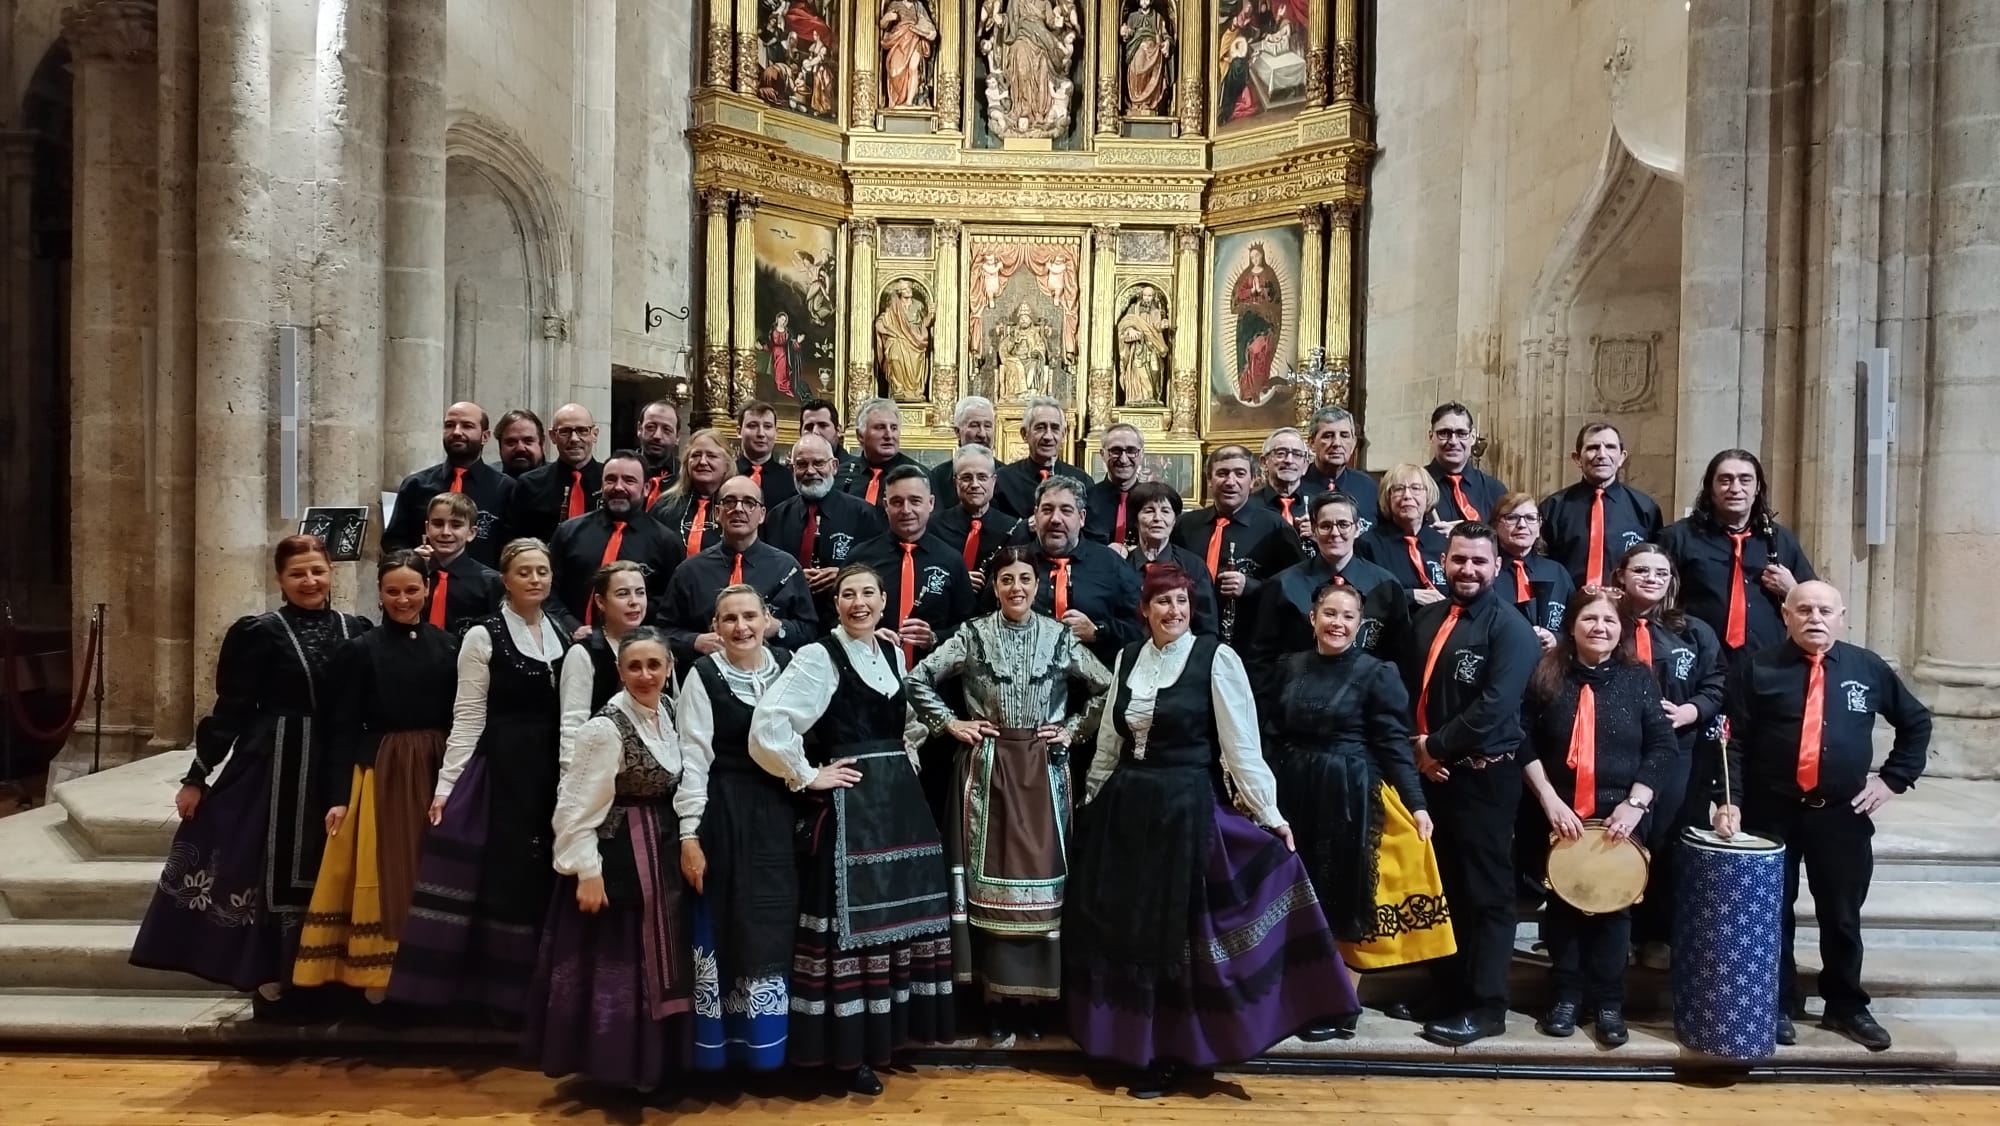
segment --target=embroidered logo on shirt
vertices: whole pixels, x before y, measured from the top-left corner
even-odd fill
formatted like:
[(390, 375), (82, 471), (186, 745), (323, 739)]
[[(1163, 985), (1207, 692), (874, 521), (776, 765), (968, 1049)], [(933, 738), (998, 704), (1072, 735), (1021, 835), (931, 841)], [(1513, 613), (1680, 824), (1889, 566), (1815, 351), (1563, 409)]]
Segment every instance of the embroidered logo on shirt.
[(1458, 655), (1454, 671), (1454, 679), (1460, 683), (1467, 684), (1476, 684), (1485, 655), (1465, 650)]
[(921, 587), (924, 596), (943, 594), (946, 588), (949, 576), (947, 571), (943, 568), (935, 566), (927, 566), (924, 570)]
[(1628, 550), (1643, 541), (1639, 532), (1628, 530), (1622, 534), (1622, 540), (1623, 548)]
[(1445, 586), (1446, 580), (1440, 563), (1433, 561), (1426, 561), (1431, 575), (1431, 584), (1435, 587), (1441, 588)]
[(1364, 650), (1373, 651), (1377, 648), (1382, 632), (1382, 623), (1375, 619), (1364, 619), (1362, 623), (1359, 638), (1361, 644)]
[(855, 542), (853, 537), (845, 533), (835, 532), (829, 538), (830, 546), (829, 553), (829, 559), (835, 562), (845, 562)]
[(1678, 648), (1673, 651), (1673, 675), (1676, 680), (1685, 681), (1689, 678), (1696, 655), (1694, 651), (1682, 648)]
[(1868, 715), (1871, 711), (1868, 698), (1869, 686), (1861, 681), (1847, 680), (1840, 684), (1846, 695), (1847, 710), (1851, 713)]
[(476, 520), (476, 530), (473, 539), (480, 540), (493, 538), (498, 522), (498, 515), (494, 512), (489, 510), (479, 511)]

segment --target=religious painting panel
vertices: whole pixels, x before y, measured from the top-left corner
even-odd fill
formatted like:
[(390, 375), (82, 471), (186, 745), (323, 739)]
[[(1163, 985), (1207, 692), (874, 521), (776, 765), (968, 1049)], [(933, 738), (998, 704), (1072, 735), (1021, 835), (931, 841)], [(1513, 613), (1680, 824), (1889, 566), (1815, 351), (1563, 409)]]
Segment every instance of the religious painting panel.
[(1295, 223), (1221, 234), (1213, 238), (1209, 276), (1209, 378), (1204, 433), (1212, 438), (1223, 435), (1260, 435), (1295, 422), (1292, 373), (1297, 357), (1302, 271), (1302, 228)]
[[(1199, 441), (1178, 441), (1157, 438), (1149, 433), (1146, 437), (1146, 449), (1141, 459), (1140, 481), (1159, 481), (1175, 489), (1189, 508), (1200, 502), (1202, 453)], [(1094, 480), (1104, 480), (1106, 470), (1101, 450), (1094, 445), (1089, 452), (1085, 467)]]
[[(899, 404), (920, 404), (930, 401), (933, 332), (936, 310), (931, 290), (923, 279), (908, 274), (891, 277), (878, 293), (872, 333), (877, 376), (890, 397)], [(954, 392), (945, 390), (944, 397), (949, 398)]]
[(1176, 71), (1178, 32), (1171, 10), (1171, 0), (1124, 0), (1118, 33), (1121, 64), (1120, 112), (1125, 119), (1170, 118), (1174, 111), (1174, 94), (1178, 78)]
[(768, 105), (830, 122), (837, 121), (841, 66), (839, 0), (759, 0), (757, 97)]
[(832, 224), (761, 207), (755, 215), (754, 320), (758, 358), (757, 397), (780, 406), (783, 417), (796, 418), (796, 403), (812, 397), (830, 397), (834, 392), (838, 361), (837, 231)]
[[(929, 110), (936, 108), (934, 82), (936, 53), (941, 44), (940, 33), (932, 4), (923, 0), (881, 0), (878, 19), (883, 100), (881, 108), (891, 111)], [(866, 12), (872, 5), (864, 1), (862, 11)], [(951, 4), (957, 0), (940, 0)]]
[(1073, 411), (1080, 407), (1081, 379), (1078, 368), (1082, 293), (1082, 235), (972, 234), (968, 236), (967, 348), (976, 367), (978, 391), (991, 397), (1004, 415), (1010, 407), (1017, 417), (1024, 400), (1039, 395), (1052, 395)]
[(1086, 52), (1079, 0), (979, 0), (974, 35), (976, 110), (973, 123), (974, 145), (980, 148), (1020, 147), (1068, 150), (1081, 149), (1087, 137), (1083, 120)]
[(1296, 114), (1306, 103), (1307, 58), (1309, 53), (1309, 0), (1217, 0), (1214, 107), (1217, 130), (1277, 123)]

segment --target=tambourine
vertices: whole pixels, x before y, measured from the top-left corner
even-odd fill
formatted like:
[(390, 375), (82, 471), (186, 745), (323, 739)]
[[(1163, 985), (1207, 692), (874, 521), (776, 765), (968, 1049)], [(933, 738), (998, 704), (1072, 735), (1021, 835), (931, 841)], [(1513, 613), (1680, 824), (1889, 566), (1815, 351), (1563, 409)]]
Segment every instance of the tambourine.
[(1609, 837), (1604, 820), (1584, 820), (1582, 835), (1573, 841), (1552, 832), (1544, 886), (1569, 905), (1587, 914), (1610, 914), (1642, 901), (1650, 867), (1650, 852), (1632, 836), (1617, 841)]

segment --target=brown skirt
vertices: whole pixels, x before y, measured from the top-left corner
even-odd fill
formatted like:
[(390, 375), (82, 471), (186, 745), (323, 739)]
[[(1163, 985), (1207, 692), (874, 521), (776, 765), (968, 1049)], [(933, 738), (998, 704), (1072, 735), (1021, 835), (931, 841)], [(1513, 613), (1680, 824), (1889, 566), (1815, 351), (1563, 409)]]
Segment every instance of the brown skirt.
[(398, 941), (411, 907), (424, 836), (428, 828), (428, 812), (445, 751), (445, 732), (436, 729), (385, 733), (378, 748), (374, 768), (375, 797), (378, 811), (378, 858), (384, 932), (391, 941)]

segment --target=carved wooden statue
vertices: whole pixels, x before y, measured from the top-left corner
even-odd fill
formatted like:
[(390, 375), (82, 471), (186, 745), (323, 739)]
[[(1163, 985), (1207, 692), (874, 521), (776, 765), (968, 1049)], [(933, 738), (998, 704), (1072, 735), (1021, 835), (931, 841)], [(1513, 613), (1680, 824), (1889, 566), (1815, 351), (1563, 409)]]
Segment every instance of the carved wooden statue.
[(900, 403), (919, 403), (927, 400), (932, 330), (935, 316), (909, 280), (898, 280), (893, 286), (887, 301), (874, 323), (878, 367), (893, 399)]
[(997, 138), (1055, 138), (1069, 132), (1076, 92), (1070, 73), (1081, 31), (1075, 0), (983, 0), (980, 10), (979, 49), (989, 67), (985, 87), (988, 127)]
[(1157, 289), (1150, 285), (1141, 286), (1116, 323), (1119, 387), (1126, 405), (1158, 405), (1164, 401), (1164, 368), (1169, 349), (1167, 337), (1170, 324)]
[(882, 71), (885, 89), (883, 107), (889, 109), (925, 109), (933, 104), (932, 81), (932, 59), (939, 37), (939, 30), (928, 5), (921, 0), (884, 0), (878, 23), (882, 56)]
[(1172, 109), (1174, 38), (1165, 13), (1153, 0), (1135, 0), (1119, 28), (1124, 66), (1124, 114), (1129, 117), (1166, 116)]

